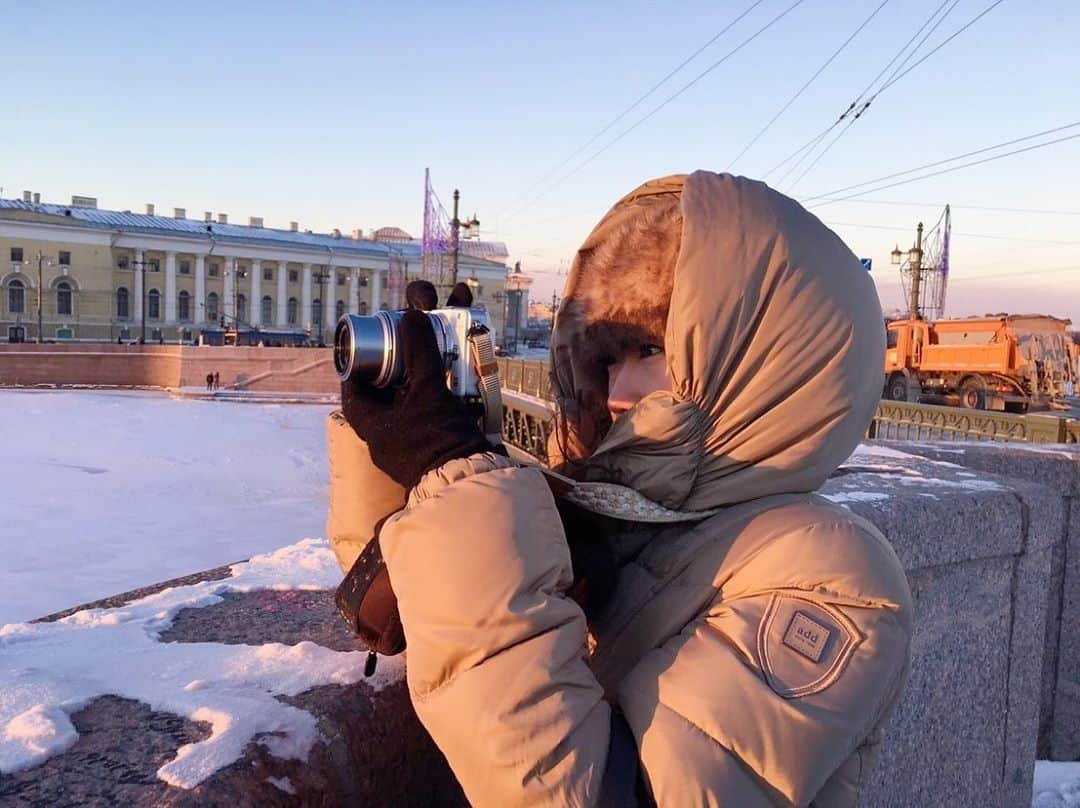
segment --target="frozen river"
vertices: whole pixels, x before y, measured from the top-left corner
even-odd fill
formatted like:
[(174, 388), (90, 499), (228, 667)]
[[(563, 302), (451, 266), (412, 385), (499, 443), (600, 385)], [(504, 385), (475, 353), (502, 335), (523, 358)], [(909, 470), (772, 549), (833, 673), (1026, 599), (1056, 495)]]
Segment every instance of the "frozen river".
[(328, 405), (264, 405), (174, 400), (157, 393), (97, 391), (0, 391), (0, 426), (6, 479), (0, 490), (0, 624), (28, 619), (166, 579), (241, 560), (311, 536), (324, 536), (327, 478), (323, 424)]

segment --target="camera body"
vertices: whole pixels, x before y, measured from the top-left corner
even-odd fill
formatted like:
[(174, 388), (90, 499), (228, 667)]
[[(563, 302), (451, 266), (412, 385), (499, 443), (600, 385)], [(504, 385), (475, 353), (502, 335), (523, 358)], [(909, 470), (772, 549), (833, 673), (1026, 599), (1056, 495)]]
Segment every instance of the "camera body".
[[(369, 316), (346, 314), (340, 319), (335, 330), (333, 351), (335, 370), (342, 381), (357, 378), (379, 388), (401, 384), (405, 380), (399, 326), (404, 311), (381, 311)], [(482, 372), (474, 356), (473, 342), (487, 334), (489, 345), (493, 337), (488, 311), (475, 308), (444, 308), (425, 312), (431, 321), (437, 344), (446, 368), (448, 387), (455, 396), (467, 401), (480, 401), (484, 395)]]

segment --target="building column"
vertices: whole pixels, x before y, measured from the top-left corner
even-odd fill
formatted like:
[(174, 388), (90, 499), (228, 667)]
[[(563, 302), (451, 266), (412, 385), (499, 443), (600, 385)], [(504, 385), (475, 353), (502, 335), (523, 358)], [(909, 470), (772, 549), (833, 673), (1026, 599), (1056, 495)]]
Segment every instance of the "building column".
[(177, 280), (176, 273), (177, 269), (176, 252), (168, 251), (165, 256), (165, 269), (166, 273), (165, 284), (165, 300), (164, 321), (171, 324), (177, 322)]
[(276, 324), (279, 328), (287, 327), (287, 278), (288, 270), (286, 261), (278, 261), (277, 297)]
[(323, 301), (324, 311), (324, 342), (332, 339), (336, 322), (335, 316), (337, 296), (336, 286), (338, 281), (333, 266), (327, 265), (325, 271), (326, 279), (324, 288), (326, 300)]
[(381, 302), (381, 285), (382, 271), (378, 269), (373, 269), (371, 273), (370, 285), (371, 287), (371, 313), (373, 314), (380, 310)]
[(349, 302), (347, 308), (348, 313), (359, 314), (359, 269), (355, 267), (350, 270), (349, 297)]
[(193, 314), (195, 323), (200, 324), (204, 323), (206, 319), (205, 300), (206, 295), (205, 282), (205, 256), (197, 255), (195, 259), (195, 305)]
[(257, 259), (253, 259), (251, 263), (250, 293), (249, 310), (249, 320), (252, 326), (258, 326), (262, 325), (261, 318), (261, 287), (262, 277), (261, 260)]
[(235, 309), (236, 267), (236, 257), (227, 257), (225, 262), (224, 271), (223, 295), (224, 299), (222, 303), (224, 318), (226, 322), (226, 328), (235, 325), (236, 313)]
[(312, 291), (312, 267), (310, 263), (304, 263), (302, 266), (302, 286), (301, 309), (299, 321), (302, 326), (314, 335), (315, 325), (312, 321), (312, 306), (313, 302)]
[(145, 257), (143, 249), (136, 249), (134, 253), (134, 260), (132, 267), (134, 274), (134, 278), (133, 282), (134, 290), (133, 296), (134, 300), (133, 315), (133, 321), (137, 324), (141, 322), (143, 312), (144, 294), (143, 278), (145, 269), (143, 262)]

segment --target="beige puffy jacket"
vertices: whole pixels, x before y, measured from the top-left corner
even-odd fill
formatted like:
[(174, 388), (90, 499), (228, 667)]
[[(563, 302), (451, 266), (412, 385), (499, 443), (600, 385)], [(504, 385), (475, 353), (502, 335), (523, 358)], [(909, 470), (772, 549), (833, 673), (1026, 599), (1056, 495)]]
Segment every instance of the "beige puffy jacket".
[(908, 671), (912, 607), (905, 576), (891, 547), (871, 524), (811, 493), (852, 452), (871, 416), (880, 388), (883, 329), (876, 293), (858, 261), (834, 234), (792, 200), (748, 180), (700, 172), (648, 183), (618, 203), (584, 244), (569, 280), (553, 351), (556, 388), (566, 409), (583, 411), (602, 397), (602, 378), (590, 353), (590, 323), (619, 314), (597, 303), (590, 272), (611, 288), (593, 260), (611, 242), (651, 220), (680, 222), (678, 259), (671, 277), (664, 340), (674, 391), (651, 394), (617, 420), (593, 454), (584, 477), (627, 485), (670, 510), (656, 522), (606, 517), (606, 536), (619, 563), (615, 594), (591, 623), (566, 593), (573, 579), (565, 530), (542, 472), (489, 453), (455, 461), (429, 473), (407, 497), (372, 468), (359, 441), (338, 414), (329, 420), (332, 504), (328, 530), (344, 570), (350, 566), (376, 520), (391, 512), (380, 537), (408, 641), (407, 679), (416, 712), (445, 755), (469, 798), (476, 806), (595, 806), (607, 762), (612, 709), (621, 710), (637, 743), (643, 782), (659, 806), (854, 805)]

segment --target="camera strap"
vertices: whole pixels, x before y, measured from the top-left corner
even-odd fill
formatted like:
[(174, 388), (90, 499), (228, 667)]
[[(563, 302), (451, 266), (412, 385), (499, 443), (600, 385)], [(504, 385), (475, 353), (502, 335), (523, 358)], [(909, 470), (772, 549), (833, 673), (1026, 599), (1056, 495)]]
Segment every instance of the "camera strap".
[(480, 391), (484, 412), (482, 427), (485, 436), (494, 446), (502, 444), (503, 408), (497, 362), (490, 332), (486, 327), (470, 329), (468, 336), (471, 358), (479, 380), (478, 386)]

